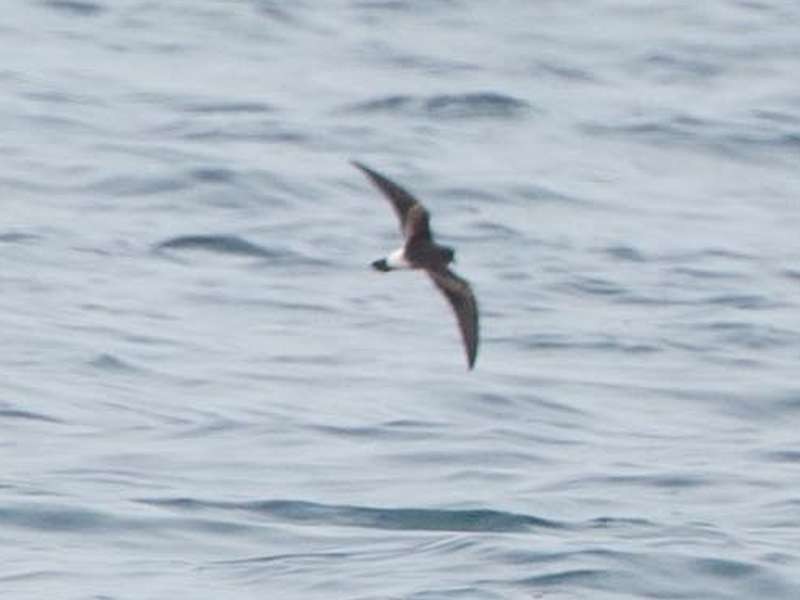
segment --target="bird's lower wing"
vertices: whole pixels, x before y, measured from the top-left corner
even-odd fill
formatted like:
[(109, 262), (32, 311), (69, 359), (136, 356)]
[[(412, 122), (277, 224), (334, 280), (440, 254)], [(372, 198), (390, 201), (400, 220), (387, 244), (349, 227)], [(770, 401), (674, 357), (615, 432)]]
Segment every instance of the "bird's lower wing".
[(479, 322), (477, 302), (469, 283), (448, 269), (441, 270), (428, 270), (427, 272), (439, 290), (443, 293), (450, 303), (456, 315), (461, 333), (469, 367), (473, 368), (477, 353), (479, 338)]

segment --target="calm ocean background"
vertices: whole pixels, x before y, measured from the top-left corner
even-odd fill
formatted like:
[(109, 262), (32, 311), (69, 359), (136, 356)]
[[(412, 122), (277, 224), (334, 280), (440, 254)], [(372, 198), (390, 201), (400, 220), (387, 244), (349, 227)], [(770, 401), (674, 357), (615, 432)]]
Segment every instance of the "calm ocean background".
[[(5, 599), (133, 600), (198, 599), (422, 600), (575, 599), (800, 599), (800, 7), (796, 0), (590, 1), (364, 0), (5, 0), (0, 25), (0, 257), (0, 595)], [(468, 373), (454, 318), (427, 278), (418, 273), (376, 274), (368, 264), (400, 244), (395, 216), (350, 160), (358, 159), (408, 187), (428, 205), (439, 241), (458, 248), (456, 271), (473, 282), (482, 310), (482, 342), (475, 371)]]

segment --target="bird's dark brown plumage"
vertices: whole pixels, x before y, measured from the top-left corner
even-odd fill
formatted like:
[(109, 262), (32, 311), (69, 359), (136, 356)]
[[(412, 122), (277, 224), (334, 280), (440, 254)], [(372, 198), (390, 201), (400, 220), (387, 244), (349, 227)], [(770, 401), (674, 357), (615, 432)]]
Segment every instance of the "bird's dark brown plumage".
[(429, 270), (427, 272), (439, 290), (443, 293), (450, 303), (456, 315), (466, 354), (469, 368), (473, 369), (476, 358), (479, 340), (479, 324), (477, 302), (468, 282), (448, 269), (441, 270), (443, 271)]
[(417, 205), (421, 206), (417, 200), (409, 193), (401, 187), (387, 178), (357, 161), (351, 161), (352, 164), (363, 172), (373, 183), (390, 201), (400, 221), (400, 229), (404, 236), (406, 235), (406, 226), (408, 213), (413, 206)]
[[(477, 302), (469, 283), (447, 267), (454, 255), (452, 249), (435, 244), (429, 225), (429, 213), (409, 192), (384, 176), (354, 160), (353, 165), (360, 169), (387, 198), (391, 203), (400, 221), (401, 231), (405, 238), (403, 253), (411, 268), (424, 269), (437, 287), (447, 299), (456, 316), (470, 370), (474, 367), (479, 341), (479, 322)], [(391, 270), (384, 259), (373, 264), (382, 271)]]

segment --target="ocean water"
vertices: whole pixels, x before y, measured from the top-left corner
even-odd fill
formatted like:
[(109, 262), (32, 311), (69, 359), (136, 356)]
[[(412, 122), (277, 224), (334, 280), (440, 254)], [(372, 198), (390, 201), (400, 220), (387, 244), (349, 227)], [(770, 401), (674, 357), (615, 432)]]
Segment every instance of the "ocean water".
[[(800, 92), (800, 6), (790, 0), (624, 1), (333, 0), (326, 2), (255, 0), (6, 0), (0, 30), (0, 191), (0, 331), (0, 593), (13, 599), (534, 599), (800, 599)], [(480, 303), (482, 340), (475, 371), (467, 371), (454, 319), (445, 301), (421, 273), (375, 273), (368, 264), (400, 244), (395, 218), (386, 202), (350, 163), (358, 159), (411, 189), (429, 208), (438, 240), (457, 247), (456, 271), (472, 282)]]

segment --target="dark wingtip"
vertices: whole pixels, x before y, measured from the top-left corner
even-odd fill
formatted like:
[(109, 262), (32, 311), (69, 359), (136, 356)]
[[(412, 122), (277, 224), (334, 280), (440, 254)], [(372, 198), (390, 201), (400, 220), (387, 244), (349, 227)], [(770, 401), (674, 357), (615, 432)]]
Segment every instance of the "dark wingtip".
[(379, 182), (385, 178), (375, 171), (361, 162), (356, 160), (350, 160), (351, 165), (352, 165), (358, 169), (374, 182), (381, 187), (381, 185)]
[(473, 342), (472, 347), (467, 349), (468, 370), (473, 370), (477, 359), (479, 343), (478, 342), (478, 329), (477, 322), (476, 320), (475, 329), (475, 339)]
[(348, 162), (353, 166), (364, 172), (370, 173), (368, 172), (372, 171), (362, 163), (361, 162), (354, 159), (352, 159)]

